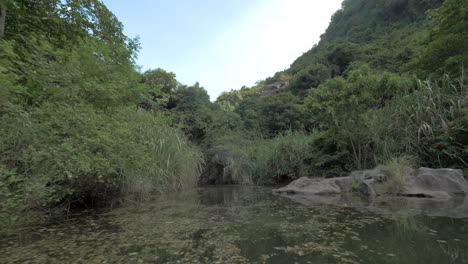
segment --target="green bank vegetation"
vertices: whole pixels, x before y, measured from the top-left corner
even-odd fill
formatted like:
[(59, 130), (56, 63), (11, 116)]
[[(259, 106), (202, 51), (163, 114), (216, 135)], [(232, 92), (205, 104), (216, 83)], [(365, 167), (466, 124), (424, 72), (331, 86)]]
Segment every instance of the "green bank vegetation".
[(6, 12), (5, 34), (0, 42), (0, 124), (0, 217), (6, 223), (22, 220), (17, 216), (32, 209), (47, 212), (67, 210), (76, 207), (90, 207), (120, 197), (140, 199), (154, 194), (184, 190), (196, 186), (203, 164), (203, 156), (200, 149), (177, 126), (170, 115), (142, 107), (146, 101), (154, 101), (161, 91), (179, 88), (177, 83), (171, 83), (169, 88), (161, 85), (165, 83), (158, 79), (159, 71), (142, 74), (137, 71), (134, 61), (138, 48), (137, 40), (128, 39), (122, 32), (122, 25), (110, 11), (99, 1), (8, 1)]
[[(94, 206), (117, 198), (144, 199), (152, 195), (188, 189), (198, 184), (274, 184), (287, 182), (302, 176), (340, 176), (352, 170), (369, 168), (382, 163), (395, 164), (396, 172), (406, 157), (413, 157), (420, 166), (466, 168), (468, 161), (468, 86), (466, 70), (468, 66), (468, 8), (465, 0), (344, 0), (342, 8), (333, 15), (330, 25), (318, 44), (299, 58), (287, 69), (255, 85), (224, 93), (214, 103), (199, 83), (189, 86), (179, 83), (175, 74), (159, 69), (141, 72), (134, 62), (139, 48), (138, 39), (130, 39), (122, 33), (123, 26), (100, 0), (39, 0), (2, 0), (0, 7), (0, 154), (0, 218), (9, 223), (16, 216), (33, 211), (51, 212), (86, 206)], [(285, 84), (279, 90), (273, 86), (278, 82)]]

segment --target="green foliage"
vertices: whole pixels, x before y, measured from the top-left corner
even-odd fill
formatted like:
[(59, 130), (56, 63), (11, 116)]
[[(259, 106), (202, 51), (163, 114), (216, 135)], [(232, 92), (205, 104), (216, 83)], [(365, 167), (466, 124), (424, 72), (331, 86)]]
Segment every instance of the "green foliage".
[(452, 82), (447, 76), (438, 82), (417, 82), (415, 79), (388, 73), (374, 73), (366, 67), (356, 70), (350, 72), (347, 78), (337, 78), (329, 80), (319, 87), (311, 91), (304, 104), (308, 118), (315, 129), (337, 131), (331, 136), (342, 142), (346, 142), (347, 148), (352, 156), (354, 165), (347, 167), (360, 169), (372, 166), (386, 157), (404, 154), (418, 156), (426, 166), (439, 167), (445, 166), (452, 167), (466, 167), (466, 150), (462, 143), (464, 139), (459, 136), (467, 129), (463, 121), (466, 115), (467, 95), (467, 87), (462, 78)]
[(373, 143), (371, 135), (366, 125), (367, 117), (365, 114), (371, 109), (377, 109), (383, 107), (390, 100), (396, 96), (408, 90), (414, 89), (415, 83), (411, 78), (401, 77), (397, 75), (389, 73), (378, 73), (372, 72), (368, 66), (363, 66), (358, 69), (350, 72), (347, 78), (338, 77), (327, 81), (316, 89), (311, 90), (304, 103), (305, 111), (310, 123), (317, 129), (331, 129), (336, 132), (336, 136), (347, 142), (354, 159), (354, 167), (361, 169), (367, 167), (373, 163), (372, 150)]
[(273, 184), (293, 180), (308, 174), (309, 167), (307, 163), (310, 142), (310, 138), (306, 135), (294, 133), (289, 133), (270, 139), (262, 139), (255, 136), (248, 138), (237, 133), (232, 133), (218, 137), (214, 143), (218, 146), (223, 146), (222, 153), (229, 163), (225, 167), (223, 173), (227, 175), (237, 183)]
[(463, 0), (446, 0), (440, 8), (430, 12), (430, 18), (434, 21), (435, 25), (432, 30), (428, 39), (428, 43), (419, 62), (420, 67), (428, 74), (435, 73), (439, 75), (445, 73), (449, 73), (453, 75), (459, 75), (463, 67), (468, 67), (468, 51), (466, 47), (468, 47), (468, 2)]
[(197, 83), (193, 86), (182, 86), (177, 89), (176, 94), (175, 104), (177, 105), (175, 111), (186, 112), (192, 111), (198, 108), (206, 106), (210, 104), (210, 100), (209, 96), (204, 88)]
[(179, 124), (182, 129), (189, 137), (192, 141), (201, 142), (204, 138), (211, 122), (211, 104), (209, 96), (204, 88), (197, 83), (193, 86), (180, 86), (175, 92), (173, 100), (174, 107), (173, 110), (175, 122)]
[[(6, 222), (31, 209), (47, 211), (105, 202), (117, 197), (145, 198), (152, 194), (185, 190), (196, 185), (203, 162), (201, 151), (191, 144), (179, 128), (170, 126), (174, 123), (168, 114), (140, 110), (137, 106), (143, 102), (166, 96), (175, 97), (177, 82), (174, 75), (161, 70), (149, 71), (142, 75), (135, 71), (134, 59), (139, 45), (122, 34), (123, 26), (101, 1), (64, 1), (42, 0), (38, 1), (9, 1), (5, 39), (0, 41), (0, 155), (0, 215)], [(182, 102), (191, 102), (179, 93), (180, 109), (186, 106)], [(196, 102), (210, 103), (205, 92)], [(159, 104), (161, 108), (168, 107), (169, 101)]]
[(0, 210), (3, 211), (22, 207), (23, 194), (17, 190), (19, 190), (22, 183), (21, 179), (19, 178), (14, 170), (7, 169), (4, 165), (0, 165), (0, 198), (5, 202), (1, 204)]
[[(424, 39), (429, 35), (432, 25), (426, 14), (427, 10), (439, 8), (444, 0), (427, 0), (423, 1), (417, 0), (370, 0), (348, 0), (343, 3), (342, 9), (335, 13), (327, 30), (321, 37), (320, 43), (297, 59), (286, 72), (293, 75), (293, 80), (302, 71), (315, 64), (325, 65), (331, 73), (331, 77), (346, 75), (350, 66), (358, 64), (367, 64), (374, 69), (401, 73), (415, 70), (414, 60), (420, 56), (422, 51), (425, 47)], [(311, 88), (315, 85), (305, 83), (303, 87)]]
[(141, 82), (146, 85), (150, 98), (140, 103), (140, 107), (144, 108), (147, 110), (163, 110), (170, 107), (171, 100), (174, 95), (174, 93), (178, 86), (178, 83), (176, 79), (176, 75), (174, 73), (168, 72), (162, 69), (158, 69), (154, 70), (149, 70), (143, 73)]
[[(338, 140), (333, 131), (315, 131), (309, 135), (290, 131), (280, 134), (273, 138), (262, 138), (261, 135), (243, 132), (234, 132), (222, 134), (213, 139), (207, 153), (208, 169), (203, 177), (213, 179), (217, 183), (266, 184), (277, 184), (291, 181), (304, 176), (315, 177), (335, 175), (340, 176), (346, 173), (349, 153), (346, 148), (346, 142)], [(216, 170), (215, 166), (222, 166), (222, 170)], [(222, 175), (211, 175), (217, 173)]]
[[(175, 74), (159, 69), (138, 73), (134, 62), (138, 49), (138, 42), (123, 35), (123, 26), (100, 0), (41, 0), (37, 1), (7, 1), (8, 7), (5, 37), (0, 42), (0, 197), (0, 222), (10, 223), (17, 217), (14, 211), (21, 212), (34, 208), (48, 210), (79, 204), (87, 205), (123, 196), (141, 200), (153, 194), (184, 190), (196, 185), (203, 170), (206, 175), (214, 174), (217, 183), (270, 184), (293, 180), (303, 176), (338, 176), (349, 170), (366, 168), (388, 161), (394, 176), (389, 182), (390, 191), (395, 192), (402, 181), (402, 168), (408, 165), (405, 158), (391, 158), (413, 156), (424, 166), (466, 168), (468, 160), (467, 139), (467, 84), (463, 66), (466, 62), (466, 2), (458, 0), (399, 0), (347, 0), (334, 16), (320, 43), (295, 61), (290, 68), (250, 87), (224, 93), (212, 104), (205, 89), (198, 84), (187, 86), (177, 82)], [(276, 95), (264, 87), (278, 81), (289, 81)], [(421, 81), (405, 72), (416, 73), (419, 77), (442, 76), (433, 80)], [(430, 8), (430, 19), (425, 15)]]
[[(464, 170), (464, 174), (468, 176), (468, 144), (464, 143), (468, 141), (468, 113), (465, 111), (461, 116), (453, 121), (449, 122), (448, 127), (440, 131), (436, 131), (434, 137), (425, 138), (422, 142), (424, 152), (420, 153), (421, 158), (425, 164), (441, 167), (445, 167), (460, 168)], [(432, 158), (436, 156), (436, 159)]]
[(78, 45), (83, 38), (91, 38), (96, 41), (107, 47), (110, 52), (104, 53), (100, 53), (96, 50), (95, 54), (106, 60), (118, 63), (124, 63), (131, 62), (135, 59), (138, 48), (138, 41), (134, 39), (130, 39), (123, 34), (123, 25), (107, 8), (100, 0), (68, 0), (64, 1), (56, 0), (47, 0), (29, 1), (22, 0), (18, 1), (8, 1), (5, 35), (5, 40), (11, 40), (20, 41), (26, 45), (32, 33), (37, 36), (45, 37), (52, 46), (59, 48), (68, 48)]
[[(409, 155), (417, 157), (424, 166), (466, 168), (466, 151), (464, 134), (466, 130), (466, 81), (462, 66), (466, 51), (466, 3), (458, 0), (427, 0), (423, 1), (411, 0), (346, 0), (342, 8), (332, 18), (332, 22), (319, 43), (293, 63), (289, 69), (278, 73), (256, 86), (224, 94), (218, 100), (219, 104), (227, 110), (238, 113), (243, 123), (243, 129), (259, 133), (267, 140), (261, 140), (264, 147), (256, 162), (267, 165), (274, 147), (268, 145), (271, 140), (288, 130), (309, 132), (310, 136), (307, 159), (303, 161), (314, 174), (340, 175), (349, 170), (369, 168), (392, 157)], [(262, 93), (263, 85), (279, 80), (290, 80), (285, 92), (273, 95)], [(420, 81), (417, 77), (408, 75), (408, 71), (424, 78), (432, 74), (439, 76), (447, 72), (453, 76), (461, 74), (461, 78), (454, 80), (445, 76), (434, 81)], [(248, 153), (253, 151), (242, 152), (247, 148), (236, 146), (238, 153)], [(248, 143), (256, 149), (262, 149), (256, 144)], [(285, 175), (294, 175), (291, 171)]]
[(322, 64), (312, 64), (295, 75), (289, 87), (292, 92), (296, 94), (304, 94), (304, 92), (311, 88), (315, 88), (325, 81), (331, 78), (331, 73), (329, 68)]
[[(175, 192), (192, 188), (197, 184), (199, 176), (202, 170), (203, 160), (202, 154), (198, 148), (186, 140), (184, 135), (178, 129), (170, 127), (166, 125), (168, 121), (164, 117), (156, 116), (141, 111), (127, 110), (118, 114), (121, 120), (117, 120), (119, 124), (125, 124), (123, 134), (126, 138), (116, 142), (126, 141), (134, 144), (127, 146), (119, 146), (129, 154), (129, 150), (133, 150), (134, 154), (118, 160), (123, 167), (121, 169), (123, 180), (123, 192), (138, 196), (159, 193)], [(139, 153), (145, 155), (140, 157)]]
[(467, 96), (468, 86), (464, 83), (463, 77), (457, 80), (451, 80), (447, 75), (438, 82), (428, 81), (419, 83), (415, 90), (405, 92), (382, 108), (368, 113), (368, 123), (376, 149), (377, 155), (382, 157), (403, 154), (409, 154), (419, 157), (424, 166), (437, 167), (466, 167), (467, 157), (462, 134), (467, 130), (466, 121)]
[[(166, 126), (166, 120), (135, 109), (125, 108), (110, 112), (97, 110), (89, 105), (47, 104), (29, 114), (25, 113), (3, 116), (2, 123), (9, 125), (2, 127), (2, 134), (7, 135), (0, 142), (2, 152), (1, 163), (16, 169), (16, 173), (24, 184), (24, 202), (30, 207), (45, 207), (59, 204), (65, 200), (70, 203), (81, 202), (86, 203), (95, 200), (105, 200), (119, 194), (147, 194), (185, 189), (196, 184), (200, 170), (201, 154), (187, 142), (177, 129)], [(144, 189), (137, 193), (138, 180), (146, 180)]]
[(308, 159), (311, 163), (312, 167), (313, 176), (340, 176), (348, 171), (348, 165), (350, 162), (350, 157), (351, 153), (349, 152), (347, 142), (339, 136), (336, 130), (328, 129), (330, 130), (316, 130), (311, 132), (311, 142), (310, 149), (308, 153)]
[(211, 108), (210, 114), (211, 116), (211, 121), (207, 129), (206, 133), (209, 135), (214, 135), (214, 136), (232, 132), (232, 131), (236, 131), (242, 128), (242, 121), (240, 117), (237, 113), (231, 111), (227, 111), (215, 108), (217, 107), (215, 106)]
[(403, 186), (405, 182), (405, 178), (408, 173), (408, 170), (412, 168), (416, 165), (413, 157), (405, 156), (399, 156), (391, 158), (385, 162), (385, 166), (388, 168), (389, 172), (386, 176), (386, 180), (384, 186), (385, 192), (392, 194), (397, 194), (401, 191)]
[(303, 118), (301, 110), (299, 106), (299, 98), (289, 93), (282, 93), (260, 98), (250, 98), (252, 99), (242, 101), (235, 110), (241, 117), (244, 121), (246, 129), (258, 130), (267, 136), (274, 136), (280, 133), (290, 130), (301, 130), (303, 127)]
[(224, 110), (233, 111), (237, 108), (242, 101), (257, 96), (263, 86), (263, 84), (258, 84), (260, 85), (250, 88), (244, 86), (239, 90), (233, 90), (229, 92), (224, 92), (217, 98), (216, 103), (221, 106)]

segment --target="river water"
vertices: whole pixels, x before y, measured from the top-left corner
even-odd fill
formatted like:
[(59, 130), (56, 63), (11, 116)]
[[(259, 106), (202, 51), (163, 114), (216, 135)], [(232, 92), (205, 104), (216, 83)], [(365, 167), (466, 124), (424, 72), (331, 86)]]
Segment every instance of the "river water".
[(416, 210), (407, 200), (385, 199), (378, 203), (365, 201), (358, 197), (333, 200), (326, 198), (290, 198), (273, 195), (270, 188), (256, 187), (215, 187), (199, 189), (187, 194), (161, 197), (143, 204), (131, 204), (99, 212), (89, 212), (50, 224), (0, 233), (0, 263), (281, 263), (423, 263), (427, 264), (468, 263), (468, 218), (453, 218), (440, 216), (432, 211)]

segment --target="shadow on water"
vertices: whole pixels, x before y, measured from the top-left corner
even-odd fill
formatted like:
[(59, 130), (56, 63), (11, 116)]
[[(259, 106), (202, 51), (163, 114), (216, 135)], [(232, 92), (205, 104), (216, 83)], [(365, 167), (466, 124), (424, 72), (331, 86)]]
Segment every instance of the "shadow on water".
[[(397, 199), (365, 200), (353, 196), (305, 197), (296, 196), (292, 199), (273, 195), (270, 188), (233, 186), (223, 187), (201, 188), (186, 194), (161, 197), (144, 204), (123, 206), (109, 211), (78, 216), (69, 220), (41, 227), (28, 228), (0, 233), (0, 263), (308, 263), (468, 263), (468, 218), (459, 217), (463, 212), (456, 213), (451, 207), (460, 208), (464, 201), (455, 201), (450, 205), (431, 201)], [(451, 212), (443, 217), (443, 212)]]

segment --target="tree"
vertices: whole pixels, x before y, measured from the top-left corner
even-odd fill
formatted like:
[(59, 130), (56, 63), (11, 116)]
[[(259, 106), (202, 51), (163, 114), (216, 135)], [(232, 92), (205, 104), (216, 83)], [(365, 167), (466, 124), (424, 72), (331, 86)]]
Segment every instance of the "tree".
[(331, 73), (330, 69), (326, 66), (322, 64), (312, 64), (295, 75), (293, 79), (290, 84), (290, 88), (293, 93), (300, 95), (304, 95), (308, 89), (318, 87), (322, 83), (327, 80), (331, 78)]
[(383, 107), (386, 103), (404, 90), (410, 91), (416, 85), (409, 79), (403, 78), (395, 74), (374, 72), (367, 66), (361, 66), (361, 67), (349, 73), (347, 78), (340, 77), (328, 80), (316, 89), (312, 89), (305, 101), (305, 112), (314, 129), (325, 130), (333, 130), (338, 132), (336, 134), (348, 143), (354, 159), (355, 167), (359, 169), (365, 168), (367, 163), (370, 159), (371, 140), (369, 130), (366, 126), (366, 118), (364, 115), (369, 109), (377, 109)]
[(175, 103), (176, 107), (175, 110), (181, 112), (188, 112), (196, 109), (202, 107), (210, 105), (210, 98), (207, 92), (204, 88), (200, 86), (198, 82), (192, 86), (180, 86), (175, 92)]
[(140, 107), (148, 110), (155, 108), (163, 108), (165, 109), (170, 107), (170, 102), (178, 85), (175, 73), (169, 72), (159, 68), (155, 70), (149, 70), (143, 73), (141, 82), (146, 85), (150, 97), (147, 101), (140, 103)]
[(183, 129), (192, 141), (201, 142), (206, 134), (212, 119), (211, 112), (211, 104), (209, 96), (206, 90), (197, 83), (192, 86), (179, 86), (175, 92), (172, 104), (174, 104), (173, 112), (176, 123), (180, 124)]
[(159, 68), (155, 70), (149, 70), (144, 73), (142, 77), (142, 82), (148, 85), (152, 91), (156, 92), (160, 92), (164, 93), (169, 94), (173, 93), (177, 87), (177, 82), (175, 73), (165, 71), (165, 70)]
[(289, 130), (303, 130), (303, 119), (301, 110), (299, 108), (299, 98), (290, 93), (281, 93), (261, 98), (250, 98), (241, 102), (235, 111), (241, 116), (246, 128), (253, 130), (260, 130), (265, 136), (272, 137)]
[[(131, 39), (123, 34), (123, 25), (109, 9), (99, 0), (37, 0), (33, 1), (27, 0), (7, 1), (8, 14), (6, 18), (8, 22), (6, 29), (6, 40), (16, 40), (23, 43), (28, 39), (33, 37), (40, 36), (47, 39), (49, 43), (58, 48), (68, 48), (81, 44), (80, 42), (85, 38), (91, 38), (108, 47), (108, 52), (99, 54), (102, 58), (111, 62), (120, 63), (124, 63), (128, 60), (133, 61), (139, 46), (137, 39)], [(25, 47), (25, 49), (30, 49), (30, 47)]]

